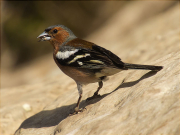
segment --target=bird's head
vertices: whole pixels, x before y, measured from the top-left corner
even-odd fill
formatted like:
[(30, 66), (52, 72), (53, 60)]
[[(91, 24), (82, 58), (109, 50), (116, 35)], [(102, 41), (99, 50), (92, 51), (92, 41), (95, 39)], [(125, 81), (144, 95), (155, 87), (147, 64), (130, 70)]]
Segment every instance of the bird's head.
[(62, 25), (53, 25), (55, 26), (51, 26), (45, 29), (43, 33), (38, 36), (37, 38), (40, 38), (39, 42), (40, 41), (51, 41), (49, 42), (53, 45), (57, 44), (58, 45), (62, 45), (67, 42), (73, 39), (77, 38), (70, 29)]

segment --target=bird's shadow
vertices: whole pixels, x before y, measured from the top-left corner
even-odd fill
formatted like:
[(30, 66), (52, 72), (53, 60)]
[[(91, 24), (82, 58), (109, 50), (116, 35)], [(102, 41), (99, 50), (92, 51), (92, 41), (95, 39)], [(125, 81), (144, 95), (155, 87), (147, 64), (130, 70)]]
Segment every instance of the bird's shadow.
[[(51, 110), (44, 110), (32, 116), (27, 119), (20, 125), (19, 129), (24, 128), (24, 129), (31, 128), (51, 127), (59, 124), (62, 120), (67, 118), (68, 117), (70, 113), (72, 113), (76, 105), (77, 104), (73, 104), (65, 106), (64, 106)], [(158, 72), (154, 71), (150, 71), (142, 76), (142, 77), (135, 81), (129, 82), (122, 82), (116, 89), (109, 93), (101, 95), (102, 96), (95, 99), (91, 99), (93, 100), (87, 101), (85, 100), (81, 101), (80, 108), (85, 108), (87, 105), (92, 104), (93, 104), (100, 101), (102, 99), (114, 92), (121, 88), (130, 87), (134, 86), (135, 85), (142, 80), (152, 76), (156, 74)]]

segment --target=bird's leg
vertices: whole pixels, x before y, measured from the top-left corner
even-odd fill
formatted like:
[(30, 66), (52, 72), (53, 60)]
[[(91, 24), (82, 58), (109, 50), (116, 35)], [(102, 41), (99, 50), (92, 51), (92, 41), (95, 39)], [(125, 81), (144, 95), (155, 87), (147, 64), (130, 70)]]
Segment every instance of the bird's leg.
[(74, 111), (77, 112), (82, 111), (79, 109), (79, 105), (82, 97), (82, 94), (80, 94), (78, 100), (78, 102), (77, 103)]
[(97, 90), (92, 97), (87, 98), (86, 101), (99, 97), (101, 96), (98, 94), (99, 90), (103, 87), (103, 82), (101, 80), (99, 83), (99, 86)]
[(98, 94), (99, 90), (103, 87), (103, 82), (101, 80), (99, 83), (99, 86), (97, 90), (94, 94), (93, 96), (99, 95)]
[(77, 103), (73, 114), (77, 114), (78, 112), (82, 112), (83, 110), (84, 109), (79, 109), (79, 105), (82, 97), (82, 85), (78, 83), (77, 82), (77, 86), (79, 94), (78, 102)]

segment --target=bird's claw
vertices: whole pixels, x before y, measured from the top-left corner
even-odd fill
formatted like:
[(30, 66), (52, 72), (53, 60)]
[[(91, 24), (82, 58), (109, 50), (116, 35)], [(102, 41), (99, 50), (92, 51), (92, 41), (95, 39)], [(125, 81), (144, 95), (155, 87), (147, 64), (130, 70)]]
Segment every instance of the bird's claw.
[(80, 110), (77, 106), (74, 110), (74, 112), (69, 114), (69, 116), (71, 116), (79, 113), (84, 111), (86, 108), (81, 108)]

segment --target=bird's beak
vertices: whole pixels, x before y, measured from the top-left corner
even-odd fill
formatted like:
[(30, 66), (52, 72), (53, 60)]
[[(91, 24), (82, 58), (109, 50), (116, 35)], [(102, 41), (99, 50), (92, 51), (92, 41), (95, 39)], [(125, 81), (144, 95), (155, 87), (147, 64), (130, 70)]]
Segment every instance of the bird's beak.
[(48, 33), (44, 32), (40, 34), (37, 38), (40, 38), (39, 42), (40, 41), (47, 41), (51, 39), (51, 37)]

